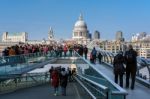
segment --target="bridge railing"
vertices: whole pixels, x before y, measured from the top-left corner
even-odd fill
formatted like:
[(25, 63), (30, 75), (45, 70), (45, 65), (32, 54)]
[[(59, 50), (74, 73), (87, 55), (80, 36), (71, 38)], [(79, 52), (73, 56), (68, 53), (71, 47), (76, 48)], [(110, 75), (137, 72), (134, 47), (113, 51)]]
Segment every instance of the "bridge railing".
[(6, 93), (14, 91), (18, 89), (30, 87), (35, 86), (42, 84), (44, 84), (48, 82), (49, 82), (49, 78), (50, 78), (48, 73), (39, 73), (37, 74), (28, 74), (21, 76), (20, 76), (10, 79), (0, 82), (0, 94)]
[[(108, 99), (125, 99), (125, 98), (127, 94), (127, 92), (125, 90), (115, 83), (101, 72), (95, 68), (93, 64), (91, 64), (87, 59), (86, 61), (83, 57), (79, 57), (81, 58), (76, 58), (78, 59), (74, 60), (74, 64), (76, 64), (77, 68), (77, 74), (82, 76), (97, 83), (106, 87), (107, 89), (108, 87)], [(82, 60), (85, 62), (84, 64), (80, 64), (79, 61)], [(100, 91), (104, 93), (104, 92), (100, 90)]]
[(68, 51), (65, 53), (64, 54), (63, 50), (56, 51), (54, 50), (50, 50), (52, 51), (48, 51), (47, 53), (42, 52), (34, 53), (25, 54), (10, 56), (1, 56), (0, 59), (0, 76), (15, 74), (15, 73), (18, 74), (18, 72), (24, 71), (24, 69), (35, 66), (37, 64), (42, 63), (49, 60), (59, 57), (72, 57), (74, 55), (75, 57), (74, 52), (75, 51)]
[(78, 83), (85, 89), (85, 91), (89, 93), (89, 94), (92, 98), (93, 99), (108, 99), (108, 88), (104, 86), (89, 79), (81, 75), (77, 74), (77, 76), (75, 78)]
[(50, 51), (46, 52), (48, 53), (42, 52), (33, 53), (25, 54), (18, 55), (8, 56), (1, 56), (0, 59), (0, 66), (10, 65), (19, 63), (23, 63), (31, 61), (38, 61), (37, 57), (43, 57), (41, 56), (46, 57), (72, 57), (74, 53), (74, 51), (67, 51), (65, 54), (63, 50), (57, 50), (59, 51), (52, 50)]
[(15, 71), (23, 71), (21, 70), (27, 67), (33, 66), (35, 64), (44, 62), (44, 61), (52, 59), (51, 57), (48, 57), (53, 55), (53, 53), (47, 53), (49, 54), (45, 53), (29, 53), (31, 54), (26, 54), (11, 56), (6, 56), (0, 57), (0, 76), (6, 75), (9, 74), (15, 74)]
[(36, 53), (23, 54), (19, 55), (7, 56), (1, 56), (0, 59), (0, 66), (10, 65), (15, 64), (24, 63), (29, 62), (27, 63), (32, 62), (41, 61), (43, 60), (39, 60), (41, 59), (36, 57), (43, 57), (47, 58), (53, 56), (54, 56), (54, 52), (48, 52), (46, 53), (42, 52), (38, 52)]

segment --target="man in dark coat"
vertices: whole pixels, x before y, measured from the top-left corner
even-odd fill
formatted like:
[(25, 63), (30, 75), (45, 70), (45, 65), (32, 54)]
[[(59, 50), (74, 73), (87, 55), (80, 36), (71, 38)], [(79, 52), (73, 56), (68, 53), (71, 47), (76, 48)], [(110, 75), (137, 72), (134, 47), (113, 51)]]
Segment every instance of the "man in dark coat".
[(63, 96), (66, 96), (66, 89), (68, 81), (68, 74), (66, 70), (65, 72), (65, 68), (62, 68), (62, 70), (60, 76), (60, 81), (61, 91)]
[(131, 80), (132, 80), (131, 84), (131, 88), (133, 91), (134, 87), (136, 74), (137, 66), (137, 61), (136, 56), (137, 58), (137, 52), (133, 49), (132, 45), (129, 45), (128, 47), (128, 51), (125, 52), (125, 56), (126, 68), (126, 88), (130, 87), (129, 86), (129, 79), (131, 74)]
[(87, 59), (88, 49), (86, 46), (84, 46), (83, 51), (85, 59)]
[(99, 52), (97, 58), (98, 56), (99, 62), (101, 65), (102, 56), (101, 52)]
[(80, 56), (83, 56), (83, 47), (84, 46), (80, 45), (78, 52)]
[(91, 54), (92, 54), (93, 63), (96, 63), (96, 59), (97, 51), (95, 48), (95, 46), (92, 50)]

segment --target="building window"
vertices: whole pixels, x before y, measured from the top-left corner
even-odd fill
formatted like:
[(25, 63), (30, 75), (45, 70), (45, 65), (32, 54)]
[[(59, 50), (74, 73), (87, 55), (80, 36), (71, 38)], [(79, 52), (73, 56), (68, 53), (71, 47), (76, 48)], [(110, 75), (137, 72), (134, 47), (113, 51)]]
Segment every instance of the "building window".
[(80, 32), (80, 36), (82, 36), (82, 32)]
[(77, 36), (77, 32), (74, 32), (74, 36)]

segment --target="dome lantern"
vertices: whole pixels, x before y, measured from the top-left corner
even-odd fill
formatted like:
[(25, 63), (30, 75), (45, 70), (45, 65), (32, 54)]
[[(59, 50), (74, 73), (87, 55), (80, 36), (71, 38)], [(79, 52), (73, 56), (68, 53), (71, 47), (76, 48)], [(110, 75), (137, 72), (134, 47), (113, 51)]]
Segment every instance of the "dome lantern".
[(80, 21), (84, 19), (83, 18), (82, 14), (80, 14), (79, 19)]

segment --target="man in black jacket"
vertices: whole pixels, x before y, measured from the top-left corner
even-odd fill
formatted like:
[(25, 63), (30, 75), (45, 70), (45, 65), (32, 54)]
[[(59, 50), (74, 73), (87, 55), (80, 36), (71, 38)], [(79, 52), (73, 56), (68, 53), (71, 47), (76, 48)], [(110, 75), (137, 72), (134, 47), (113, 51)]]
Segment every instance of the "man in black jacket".
[(61, 91), (63, 96), (66, 96), (66, 89), (68, 81), (68, 74), (65, 70), (65, 68), (62, 68), (62, 70), (60, 76), (60, 81)]
[(87, 59), (88, 49), (85, 45), (83, 49), (83, 50), (85, 58), (86, 59)]
[(131, 74), (131, 78), (132, 82), (131, 83), (131, 87), (130, 87), (133, 91), (134, 87), (136, 74), (137, 66), (137, 61), (136, 56), (137, 58), (137, 52), (133, 49), (132, 45), (129, 45), (128, 47), (128, 51), (125, 52), (125, 56), (126, 68), (126, 88), (129, 88), (129, 79)]
[(101, 52), (99, 52), (97, 58), (98, 56), (99, 63), (101, 64), (102, 63), (101, 59), (102, 61), (102, 56)]
[(80, 44), (78, 52), (80, 56), (83, 56), (83, 46), (81, 45)]

